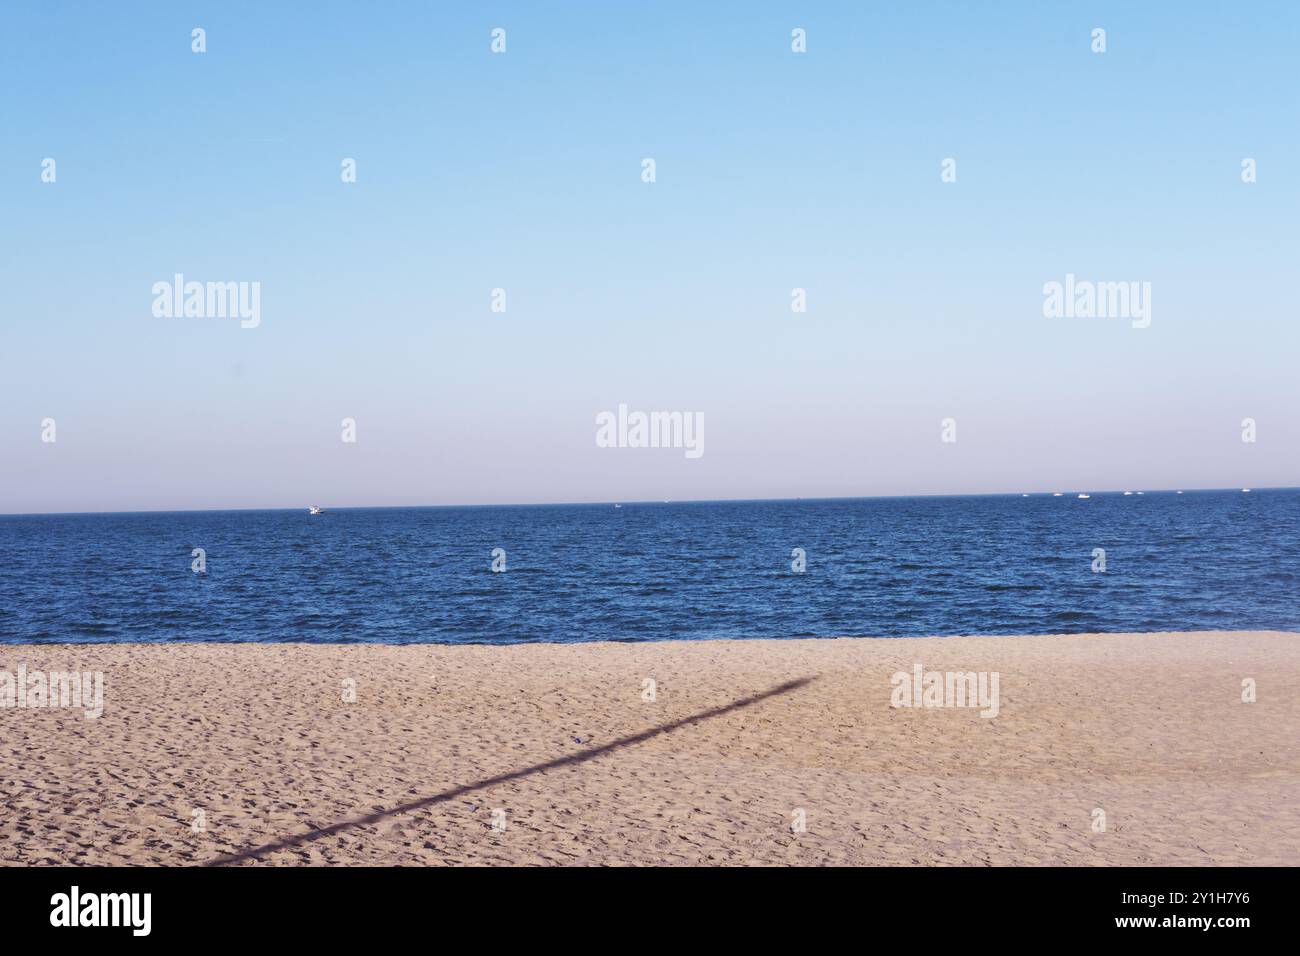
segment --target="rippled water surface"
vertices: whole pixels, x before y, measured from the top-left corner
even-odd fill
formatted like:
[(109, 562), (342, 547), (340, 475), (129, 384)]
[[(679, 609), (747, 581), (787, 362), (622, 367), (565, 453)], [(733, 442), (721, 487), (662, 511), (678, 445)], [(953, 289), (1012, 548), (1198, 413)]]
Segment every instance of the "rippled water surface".
[[(1003, 496), (568, 506), (334, 510), (313, 518), (305, 510), (0, 517), (0, 641), (141, 641), (484, 642), (692, 639), (727, 637), (881, 636), (1260, 628), (1300, 630), (1300, 491), (1094, 494), (1091, 499)], [(191, 572), (193, 548), (206, 551), (206, 574)], [(506, 550), (506, 573), (492, 573), (490, 552)], [(1106, 573), (1092, 572), (1094, 548), (1106, 549)], [(806, 552), (806, 573), (790, 570), (795, 547)]]

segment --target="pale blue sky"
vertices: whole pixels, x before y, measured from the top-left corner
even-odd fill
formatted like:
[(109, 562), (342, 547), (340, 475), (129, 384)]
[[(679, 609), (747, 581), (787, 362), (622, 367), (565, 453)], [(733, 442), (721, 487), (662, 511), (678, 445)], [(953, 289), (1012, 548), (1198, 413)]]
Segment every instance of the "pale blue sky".
[[(1300, 484), (1300, 344), (1295, 287), (1300, 212), (1300, 8), (1293, 4), (1150, 3), (316, 4), (308, 13), (254, 3), (13, 4), (0, 9), (0, 342), (0, 512), (769, 497)], [(246, 331), (229, 319), (155, 319), (150, 286), (179, 272), (198, 280), (262, 282), (261, 327)], [(595, 447), (595, 415), (624, 403), (635, 409), (702, 412), (706, 454)], [(1152, 324), (1042, 317), (1042, 285), (1065, 277), (1152, 283)], [(943, 417), (958, 419), (957, 444), (938, 441)], [(807, 288), (809, 312), (790, 312), (791, 288)], [(491, 55), (489, 32), (506, 28), (508, 53)], [(807, 29), (808, 53), (790, 52), (791, 28)], [(358, 183), (340, 183), (342, 158), (357, 159)], [(507, 289), (508, 312), (488, 311), (493, 287)], [(205, 27), (209, 52), (191, 53), (190, 30)], [(357, 419), (357, 444), (339, 441), (343, 417)], [(640, 182), (641, 158), (656, 158), (658, 182)], [(1258, 183), (1240, 182), (1242, 158), (1258, 161)], [(42, 158), (57, 159), (57, 183), (40, 182)], [(958, 182), (940, 183), (943, 158), (957, 159)], [(1107, 53), (1090, 52), (1090, 31), (1107, 29)], [(1239, 440), (1245, 416), (1258, 420), (1258, 442)], [(40, 442), (43, 418), (57, 420), (57, 443)]]

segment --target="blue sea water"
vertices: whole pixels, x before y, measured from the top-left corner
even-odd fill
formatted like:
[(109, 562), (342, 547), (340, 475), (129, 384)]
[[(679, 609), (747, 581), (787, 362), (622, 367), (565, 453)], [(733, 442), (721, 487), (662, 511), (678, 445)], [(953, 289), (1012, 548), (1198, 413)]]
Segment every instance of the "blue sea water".
[[(1300, 489), (1057, 497), (1038, 495), (604, 505), (343, 509), (312, 517), (304, 510), (14, 516), (0, 518), (0, 642), (129, 641), (490, 642), (991, 634), (1258, 628), (1300, 630)], [(191, 571), (193, 548), (206, 551), (206, 574)], [(491, 571), (493, 548), (506, 550), (506, 572)], [(1106, 573), (1093, 572), (1094, 548), (1106, 549)], [(806, 572), (792, 572), (793, 548), (806, 552)]]

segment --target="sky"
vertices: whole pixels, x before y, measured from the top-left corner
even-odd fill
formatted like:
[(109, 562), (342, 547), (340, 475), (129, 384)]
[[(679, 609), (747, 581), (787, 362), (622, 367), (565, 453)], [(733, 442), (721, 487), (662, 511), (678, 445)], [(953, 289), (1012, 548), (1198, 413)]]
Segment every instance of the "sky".
[[(1300, 229), (1300, 6), (1290, 3), (512, 3), (49, 3), (0, 6), (0, 513), (809, 497), (1300, 485), (1300, 352), (1296, 292)], [(1150, 283), (1150, 319), (1044, 316), (1044, 285), (1070, 275), (1086, 281)], [(703, 450), (598, 446), (596, 416), (622, 406), (702, 417)], [(155, 282), (259, 282), (260, 320), (154, 315)], [(806, 53), (792, 51), (792, 30), (805, 30)], [(505, 53), (492, 52), (493, 29), (505, 29)], [(1256, 182), (1242, 182), (1243, 159), (1255, 160)], [(792, 310), (793, 289), (805, 289), (807, 311)], [(356, 182), (343, 182), (343, 160), (356, 160)], [(192, 51), (194, 28), (205, 30), (206, 52)], [(505, 289), (505, 312), (492, 311), (493, 289)]]

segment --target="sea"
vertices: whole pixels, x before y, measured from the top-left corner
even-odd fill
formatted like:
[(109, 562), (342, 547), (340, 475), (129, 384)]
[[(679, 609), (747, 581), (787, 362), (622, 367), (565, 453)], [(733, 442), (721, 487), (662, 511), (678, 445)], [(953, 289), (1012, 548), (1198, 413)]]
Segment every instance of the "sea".
[(0, 642), (117, 642), (508, 643), (1020, 634), (1235, 629), (1300, 630), (1300, 488), (1132, 494), (1005, 495), (515, 506), (332, 509), (313, 517), (306, 509), (0, 516)]

